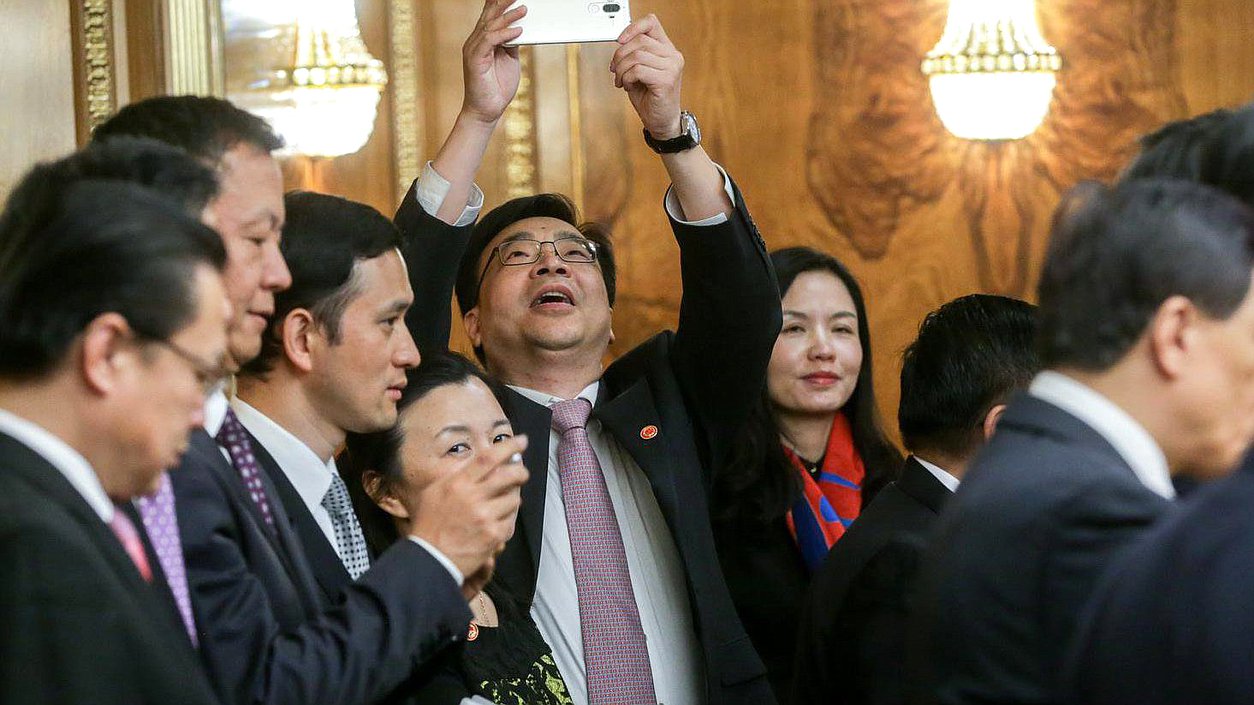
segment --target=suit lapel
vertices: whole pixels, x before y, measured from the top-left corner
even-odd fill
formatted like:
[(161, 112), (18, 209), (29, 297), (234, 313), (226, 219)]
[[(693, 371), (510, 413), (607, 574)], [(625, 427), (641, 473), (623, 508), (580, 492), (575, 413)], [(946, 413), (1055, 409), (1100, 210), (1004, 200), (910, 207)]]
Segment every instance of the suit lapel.
[[(161, 601), (152, 586), (142, 578), (136, 566), (112, 531), (58, 469), (24, 444), (0, 432), (0, 457), (5, 458), (4, 471), (20, 476), (35, 488), (65, 510), (96, 547), (98, 553), (121, 582), (124, 590), (139, 602), (139, 608), (145, 615), (155, 611), (165, 612), (152, 603)], [(180, 617), (177, 622), (164, 621), (162, 625), (154, 625), (153, 632), (164, 633), (177, 629), (182, 635), (181, 641), (191, 653), (191, 645)], [(143, 534), (140, 523), (137, 527)]]
[(295, 487), (267, 450), (250, 434), (256, 457), (281, 501), (289, 520), (286, 527), (303, 548), (313, 575), (328, 603), (337, 604), (341, 592), (352, 580), (336, 552)]
[(903, 467), (902, 474), (897, 483), (899, 489), (934, 513), (939, 514), (944, 504), (952, 494), (948, 488), (943, 484), (925, 467), (916, 460), (914, 456), (910, 456)]
[[(306, 600), (316, 595), (318, 589), (307, 579), (311, 571), (304, 563), (303, 554), (296, 546), (297, 540), (292, 533), (288, 516), (275, 488), (262, 473), (262, 483), (268, 499), (276, 531), (270, 532), (260, 510), (252, 499), (238, 472), (222, 453), (216, 441), (200, 428), (192, 432), (189, 453), (195, 453), (200, 461), (209, 465), (223, 480), (237, 505), (243, 506), (255, 528), (270, 544), (294, 584), (300, 587), (302, 599)], [(270, 458), (256, 441), (250, 437), (255, 455), (264, 468), (263, 459)], [(317, 610), (320, 604), (307, 604), (306, 609)]]
[(512, 588), (526, 595), (526, 603), (530, 604), (534, 595), (543, 538), (543, 525), (548, 475), (551, 410), (528, 399), (508, 387), (505, 391), (505, 404), (507, 413), (515, 432), (528, 435), (528, 446), (524, 452), (524, 464), (529, 472), (529, 478), (521, 490), (521, 506), (517, 523), (516, 539), (509, 542), (499, 559), (498, 568)]
[[(674, 476), (672, 450), (668, 446), (668, 433), (676, 433), (680, 429), (668, 429), (663, 426), (647, 381), (641, 376), (624, 392), (596, 406), (592, 414), (629, 454), (649, 479), (655, 495), (665, 515), (673, 520), (679, 505)], [(607, 390), (603, 383), (601, 398), (605, 398)]]

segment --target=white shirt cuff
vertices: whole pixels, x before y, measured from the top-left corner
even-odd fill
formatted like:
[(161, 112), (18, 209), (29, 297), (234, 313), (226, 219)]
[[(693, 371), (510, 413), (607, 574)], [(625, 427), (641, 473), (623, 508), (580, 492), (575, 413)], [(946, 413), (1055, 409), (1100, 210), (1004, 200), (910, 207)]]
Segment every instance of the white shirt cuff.
[[(712, 226), (728, 222), (728, 216), (722, 213), (697, 221), (686, 221), (681, 217), (682, 209), (672, 186), (667, 191), (664, 202), (668, 215), (674, 220), (682, 224), (692, 226)], [(715, 165), (724, 179), (724, 188), (734, 209), (736, 206), (736, 201), (731, 180), (724, 169), (716, 163)]]
[[(418, 180), (415, 191), (418, 202), (425, 212), (434, 217), (442, 206), (451, 188), (450, 182), (436, 172), (431, 161), (428, 160)], [(476, 221), (484, 205), (484, 194), (477, 184), (472, 184), (469, 201), (456, 221), (452, 225), (459, 227), (470, 225)]]
[(410, 535), (409, 539), (430, 553), (448, 572), (460, 589), (464, 582), (464, 576), (462, 573), (450, 559), (428, 542), (416, 536)]

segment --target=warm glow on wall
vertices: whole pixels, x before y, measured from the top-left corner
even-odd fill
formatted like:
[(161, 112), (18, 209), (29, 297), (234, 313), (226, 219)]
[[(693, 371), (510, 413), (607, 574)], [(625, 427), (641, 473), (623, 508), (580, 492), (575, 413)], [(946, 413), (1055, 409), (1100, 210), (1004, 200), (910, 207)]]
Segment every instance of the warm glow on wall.
[(1035, 0), (951, 0), (947, 24), (942, 37), (923, 62), (923, 71), (928, 77), (937, 114), (947, 129), (958, 137), (975, 140), (1011, 140), (1027, 137), (1040, 125), (1048, 111), (1061, 60), (1057, 52), (1042, 36), (1035, 16)]
[(277, 69), (264, 81), (257, 82), (246, 91), (231, 97), (244, 107), (268, 120), (286, 142), (286, 153), (320, 157), (334, 157), (357, 152), (365, 145), (373, 132), (380, 95), (388, 79), (382, 63), (371, 55), (362, 41), (353, 0), (308, 0), (294, 6), (295, 24), (290, 64)]

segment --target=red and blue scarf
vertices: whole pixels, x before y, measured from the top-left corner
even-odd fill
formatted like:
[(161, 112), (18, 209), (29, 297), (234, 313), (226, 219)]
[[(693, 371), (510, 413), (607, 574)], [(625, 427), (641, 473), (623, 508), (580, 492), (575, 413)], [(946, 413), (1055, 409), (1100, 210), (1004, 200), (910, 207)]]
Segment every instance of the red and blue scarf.
[(861, 488), (866, 474), (864, 465), (854, 446), (850, 424), (844, 413), (837, 413), (833, 422), (826, 450), (817, 473), (813, 476), (802, 460), (790, 449), (785, 447), (784, 452), (797, 471), (803, 485), (803, 495), (791, 508), (786, 518), (787, 525), (797, 543), (804, 561), (811, 572), (815, 571), (825, 558), (830, 549), (859, 514), (861, 507)]

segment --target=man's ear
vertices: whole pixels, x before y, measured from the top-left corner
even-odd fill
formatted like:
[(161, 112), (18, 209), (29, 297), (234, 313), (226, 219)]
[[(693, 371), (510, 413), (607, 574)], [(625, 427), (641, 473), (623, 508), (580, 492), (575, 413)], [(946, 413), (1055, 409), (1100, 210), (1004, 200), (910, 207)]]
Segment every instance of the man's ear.
[(409, 511), (399, 499), (391, 491), (390, 484), (385, 482), (381, 474), (372, 470), (368, 470), (363, 473), (362, 482), (366, 493), (377, 505), (394, 518), (403, 519), (409, 518)]
[(482, 337), (480, 325), (479, 310), (479, 306), (477, 305), (463, 315), (463, 323), (464, 329), (473, 347), (478, 348), (482, 346)]
[(1200, 314), (1191, 301), (1184, 296), (1172, 296), (1161, 304), (1150, 319), (1145, 335), (1150, 356), (1157, 371), (1167, 379), (1178, 378), (1188, 366), (1188, 359), (1196, 343), (1199, 332)]
[(1000, 420), (1006, 408), (1006, 404), (995, 404), (986, 414), (982, 426), (983, 438), (985, 442), (989, 441), (994, 433)]
[(99, 315), (88, 324), (81, 336), (81, 373), (86, 384), (97, 395), (107, 395), (117, 388), (123, 367), (136, 359), (140, 352), (127, 344), (132, 340), (129, 326), (124, 317), (114, 312)]
[(284, 355), (293, 366), (304, 373), (310, 372), (314, 365), (312, 358), (314, 349), (319, 345), (322, 336), (312, 315), (307, 309), (297, 308), (289, 312), (279, 324), (278, 331), (282, 344)]

